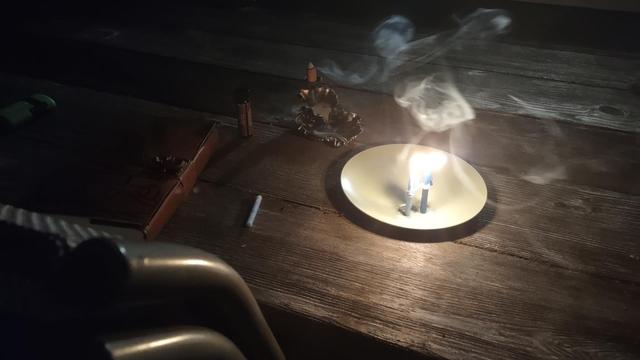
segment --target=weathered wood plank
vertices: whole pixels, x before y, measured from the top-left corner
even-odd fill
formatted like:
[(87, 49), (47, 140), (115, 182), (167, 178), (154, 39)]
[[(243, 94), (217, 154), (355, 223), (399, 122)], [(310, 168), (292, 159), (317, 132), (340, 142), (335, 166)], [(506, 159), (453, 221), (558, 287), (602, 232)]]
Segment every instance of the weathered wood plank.
[(636, 358), (639, 354), (637, 325), (640, 314), (632, 304), (639, 295), (638, 288), (521, 260), (450, 243), (416, 243), (394, 240), (373, 234), (356, 226), (341, 216), (269, 197), (265, 199), (254, 229), (241, 228), (251, 202), (251, 194), (201, 182), (197, 191), (167, 227), (162, 239), (199, 247), (219, 255), (236, 268), (252, 287), (259, 301), (364, 333), (420, 351), (453, 359), (570, 358)]
[[(592, 52), (579, 52), (543, 44), (531, 46), (506, 42), (499, 39), (495, 41), (472, 41), (461, 39), (457, 47), (452, 48), (440, 58), (433, 59), (430, 63), (465, 69), (471, 69), (568, 82), (594, 86), (628, 89), (640, 80), (640, 58), (631, 54), (621, 54), (597, 55)], [(188, 7), (166, 4), (164, 10), (156, 9), (154, 18), (144, 20), (156, 26), (189, 28), (207, 32), (317, 48), (353, 52), (366, 55), (376, 55), (371, 38), (373, 28), (320, 19), (316, 16), (305, 14), (288, 14), (280, 12), (274, 13), (261, 8), (248, 9), (244, 11), (230, 11), (208, 6), (196, 6)], [(140, 24), (140, 14), (132, 12), (120, 16), (119, 22), (135, 26)], [(414, 35), (416, 39), (428, 36), (428, 33)], [(435, 28), (432, 33), (438, 32)]]
[[(425, 64), (398, 78), (380, 83), (367, 83), (352, 86), (357, 88), (389, 94), (393, 94), (398, 81), (409, 75), (423, 77), (436, 73), (449, 73), (462, 94), (474, 108), (560, 120), (627, 131), (640, 131), (640, 103), (637, 95), (629, 91), (588, 86), (557, 81), (539, 79), (466, 69), (450, 68), (440, 65)], [(219, 35), (188, 29), (181, 31), (156, 29), (119, 27), (111, 30), (115, 36), (104, 36), (104, 32), (96, 32), (71, 23), (53, 26), (44, 26), (37, 31), (40, 35), (76, 39), (83, 41), (96, 42), (110, 46), (202, 63), (296, 79), (303, 79), (304, 64), (311, 60), (317, 62), (328, 58), (350, 67), (367, 66), (378, 61), (376, 57), (338, 51)]]
[[(497, 201), (516, 206), (534, 197), (542, 201), (531, 205), (535, 217), (512, 208), (495, 212), (490, 224), (461, 241), (477, 236), (494, 245), (501, 239), (515, 240), (531, 231), (527, 246), (543, 244), (539, 260), (556, 265), (552, 267), (452, 243), (428, 243), (397, 241), (362, 229), (330, 210), (295, 205), (290, 202), (268, 197), (254, 230), (241, 229), (250, 201), (250, 193), (201, 183), (189, 206), (181, 210), (164, 237), (216, 252), (240, 270), (250, 283), (261, 301), (421, 351), (453, 358), (533, 358), (537, 357), (610, 358), (634, 358), (638, 356), (637, 324), (640, 316), (632, 305), (639, 294), (632, 274), (638, 266), (623, 261), (620, 255), (634, 248), (624, 233), (619, 243), (618, 235), (628, 230), (630, 234), (638, 231), (636, 225), (627, 221), (637, 219), (637, 197), (624, 197), (615, 193), (568, 185), (532, 186), (492, 168), (482, 168), (483, 173), (499, 191)], [(309, 189), (324, 192), (328, 175), (307, 170), (306, 163), (325, 161), (327, 171), (337, 158), (335, 150), (282, 132), (281, 128), (271, 127), (268, 131), (278, 136), (262, 143), (272, 147), (251, 147), (260, 141), (258, 136), (230, 152), (238, 161), (248, 152), (253, 155), (245, 160), (245, 165), (257, 160), (255, 167), (237, 167), (212, 180), (242, 187), (241, 180), (253, 186), (262, 177), (271, 179), (272, 183), (266, 193), (275, 193), (287, 186), (289, 194), (305, 193), (306, 201), (316, 201)], [(559, 232), (552, 242), (545, 237), (552, 224), (566, 226), (568, 219), (596, 229), (595, 242), (585, 247), (582, 242), (573, 255), (589, 262), (576, 265), (564, 246), (575, 240), (573, 232), (585, 233), (575, 225)], [(300, 163), (300, 170), (319, 177), (282, 177), (276, 171), (286, 163)], [(614, 238), (612, 252), (601, 244), (605, 232)], [(551, 201), (560, 209), (558, 218), (551, 216), (545, 204)], [(617, 276), (611, 276), (593, 268), (596, 260)], [(589, 276), (580, 272), (624, 279), (626, 283)], [(321, 186), (291, 186), (308, 180)], [(495, 232), (490, 232), (493, 219), (508, 219), (507, 224), (495, 221)], [(566, 263), (579, 268), (577, 272), (564, 270)], [(70, 92), (82, 104), (81, 90)], [(160, 106), (159, 114), (169, 111), (167, 106)], [(624, 254), (635, 261), (633, 252)], [(202, 94), (203, 100), (212, 94)]]
[[(528, 183), (516, 177), (521, 168), (513, 164), (525, 154), (506, 141), (500, 141), (496, 150), (486, 151), (488, 142), (473, 143), (465, 147), (455, 146), (456, 151), (464, 147), (463, 155), (485, 153), (471, 160), (479, 160), (482, 171), (489, 181), (498, 204), (497, 208), (483, 215), (480, 220), (485, 223), (484, 231), (459, 241), (466, 244), (589, 273), (635, 281), (639, 262), (639, 251), (634, 236), (638, 230), (638, 197), (574, 185), (580, 176), (572, 176), (571, 180), (545, 186)], [(228, 148), (219, 155), (222, 159), (209, 167), (203, 175), (205, 179), (262, 192), (307, 205), (327, 209), (334, 209), (336, 198), (335, 177), (339, 172), (339, 161), (353, 149), (335, 149), (298, 137), (279, 127), (256, 124), (256, 136), (248, 142), (225, 143)], [(64, 106), (69, 103), (107, 113), (114, 111), (126, 113), (132, 116), (214, 119), (233, 125), (232, 119), (160, 105), (140, 100), (58, 85), (47, 82), (8, 75), (1, 77), (7, 91), (27, 94), (36, 91), (52, 94)], [(536, 146), (545, 129), (529, 128), (529, 119), (487, 117), (476, 122), (472, 131), (481, 132), (472, 139), (483, 139), (494, 133), (497, 138), (508, 139), (516, 134), (527, 134), (535, 141), (527, 142), (527, 137), (515, 137), (514, 143), (524, 142), (524, 146)], [(598, 146), (595, 150), (588, 146), (570, 151), (568, 156), (573, 156), (573, 152), (593, 151), (587, 154), (597, 160), (600, 153), (610, 156), (608, 150), (624, 140), (628, 135), (599, 129), (592, 136), (584, 135), (583, 130), (591, 134), (594, 129), (575, 128), (564, 124), (567, 138), (578, 140), (573, 147), (584, 143)], [(407, 139), (401, 131), (386, 131), (394, 137), (385, 137), (382, 131), (364, 139), (369, 143)], [(616, 156), (622, 167), (615, 173), (601, 172), (600, 177), (625, 178), (624, 156), (633, 157), (631, 153), (623, 151)], [(446, 147), (449, 139), (424, 138), (420, 143)], [(496, 156), (504, 162), (503, 167), (494, 162), (488, 167), (481, 164)], [(510, 131), (502, 124), (518, 124), (524, 131)], [(227, 139), (233, 139), (236, 129), (222, 130)], [(552, 148), (563, 149), (564, 142), (561, 138)], [(631, 137), (627, 150), (632, 149), (635, 137)], [(633, 168), (626, 168), (626, 173), (633, 174)], [(560, 164), (570, 159), (560, 158)], [(516, 152), (516, 158), (507, 157)], [(608, 138), (611, 134), (622, 137)], [(608, 141), (600, 144), (597, 139)]]
[(338, 185), (341, 166), (350, 155), (364, 146), (355, 145), (337, 150), (318, 143), (310, 143), (306, 140), (278, 129), (259, 126), (253, 139), (236, 147), (225, 158), (211, 164), (201, 178), (223, 185), (227, 184), (331, 212), (335, 209), (344, 216), (364, 227), (390, 237), (413, 241), (434, 241), (459, 239), (460, 243), (600, 276), (637, 282), (637, 274), (640, 269), (640, 246), (636, 235), (640, 230), (640, 197), (566, 184), (537, 185), (505, 174), (492, 168), (478, 167), (490, 187), (490, 202), (478, 219), (479, 223), (458, 233), (432, 238), (421, 232), (404, 232), (389, 228), (360, 214), (345, 198)]
[[(477, 112), (477, 120), (458, 127), (450, 132), (425, 134), (389, 96), (350, 89), (338, 89), (341, 101), (348, 109), (361, 113), (365, 120), (365, 131), (360, 140), (366, 143), (420, 141), (446, 149), (453, 148), (455, 153), (474, 163), (511, 172), (515, 176), (521, 176), (550, 173), (557, 169), (564, 170), (556, 175), (568, 182), (633, 194), (640, 194), (640, 172), (632, 170), (639, 167), (640, 153), (636, 135), (560, 122), (517, 117), (491, 112)], [(65, 42), (42, 43), (30, 38), (29, 46), (17, 53), (21, 56), (1, 58), (7, 68), (39, 77), (46, 77), (62, 82), (164, 102), (184, 107), (231, 115), (235, 113), (231, 90), (237, 87), (250, 86), (254, 93), (253, 107), (256, 121), (294, 127), (293, 119), (297, 108), (296, 91), (303, 84), (299, 81), (172, 59), (107, 47)], [(57, 53), (50, 62), (43, 64), (37, 59), (39, 53)]]
[(442, 133), (425, 133), (410, 116), (396, 105), (394, 100), (387, 96), (343, 89), (339, 93), (341, 101), (348, 108), (359, 112), (366, 121), (365, 133), (358, 140), (365, 143), (420, 142), (448, 150), (476, 164), (499, 169), (514, 176), (541, 182), (565, 181), (569, 183), (602, 188), (635, 195), (640, 194), (640, 172), (635, 170), (640, 166), (640, 149), (637, 135), (556, 121), (514, 116), (492, 112), (477, 112), (475, 120), (462, 124)]
[(360, 358), (375, 359), (420, 360), (441, 358), (433, 356), (428, 357), (421, 353), (359, 332), (312, 318), (307, 317), (282, 307), (276, 307), (261, 301), (260, 306), (264, 315), (287, 359), (292, 360), (296, 359), (309, 360), (343, 359), (356, 356)]

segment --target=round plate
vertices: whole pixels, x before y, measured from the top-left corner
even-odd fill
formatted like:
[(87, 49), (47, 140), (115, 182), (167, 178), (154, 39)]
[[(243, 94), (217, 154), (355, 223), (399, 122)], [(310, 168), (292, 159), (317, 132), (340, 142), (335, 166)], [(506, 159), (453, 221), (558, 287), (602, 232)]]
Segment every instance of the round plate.
[[(452, 154), (430, 147), (408, 144), (392, 144), (373, 147), (357, 154), (346, 163), (341, 174), (341, 185), (348, 199), (360, 210), (379, 221), (399, 227), (422, 230), (447, 228), (461, 224), (471, 219), (481, 211), (487, 201), (487, 187), (480, 174), (468, 163)], [(406, 216), (399, 210), (405, 199), (409, 177), (409, 163), (412, 156), (417, 153), (429, 153), (434, 152), (445, 154), (448, 162), (440, 169), (433, 172), (433, 185), (429, 191), (428, 213), (423, 214), (418, 211), (412, 211), (410, 216)], [(419, 189), (414, 198), (414, 207), (419, 205), (421, 192)]]

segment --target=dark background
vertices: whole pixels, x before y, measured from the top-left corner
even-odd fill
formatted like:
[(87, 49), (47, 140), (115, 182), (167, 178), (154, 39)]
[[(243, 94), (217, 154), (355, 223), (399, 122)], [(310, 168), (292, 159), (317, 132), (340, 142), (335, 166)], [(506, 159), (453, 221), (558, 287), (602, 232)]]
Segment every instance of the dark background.
[[(256, 7), (277, 12), (296, 13), (306, 16), (310, 15), (341, 22), (374, 25), (391, 14), (400, 14), (409, 17), (416, 25), (419, 32), (427, 32), (448, 27), (454, 24), (453, 15), (463, 17), (478, 8), (501, 8), (511, 12), (514, 25), (506, 40), (530, 43), (548, 43), (626, 52), (632, 52), (640, 49), (640, 43), (637, 39), (640, 32), (640, 13), (613, 11), (579, 7), (551, 5), (508, 0), (452, 0), (442, 1), (406, 0), (354, 1), (336, 0), (314, 1), (266, 0), (207, 1), (199, 0), (177, 1), (126, 0), (99, 1), (64, 0), (60, 1), (31, 0), (6, 4), (9, 9), (4, 15), (2, 25), (10, 27), (27, 19), (75, 16), (83, 16), (89, 21), (105, 18), (120, 18), (135, 10), (148, 10), (149, 17), (136, 20), (145, 23), (154, 21), (154, 9), (166, 7), (184, 7), (197, 6), (218, 7), (227, 9)], [(640, 12), (640, 3), (636, 11)], [(615, 9), (615, 1), (611, 6)]]

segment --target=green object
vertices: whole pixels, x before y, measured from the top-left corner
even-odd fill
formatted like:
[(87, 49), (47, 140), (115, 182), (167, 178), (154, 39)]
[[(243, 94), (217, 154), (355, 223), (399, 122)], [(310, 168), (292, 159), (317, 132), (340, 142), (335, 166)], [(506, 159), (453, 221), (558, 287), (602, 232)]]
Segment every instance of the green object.
[(46, 109), (50, 110), (56, 107), (57, 105), (55, 101), (50, 97), (46, 95), (42, 94), (35, 94), (30, 97), (30, 98), (38, 101), (45, 105)]
[(54, 109), (57, 105), (55, 101), (49, 96), (41, 94), (34, 94), (28, 98), (12, 104), (0, 109), (0, 130), (10, 130), (26, 123)]

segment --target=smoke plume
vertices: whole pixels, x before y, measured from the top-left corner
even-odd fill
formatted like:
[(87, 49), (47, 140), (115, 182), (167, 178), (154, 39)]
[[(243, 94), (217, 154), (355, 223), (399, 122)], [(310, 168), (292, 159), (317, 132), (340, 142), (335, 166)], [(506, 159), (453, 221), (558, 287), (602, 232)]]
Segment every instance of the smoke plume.
[(369, 82), (382, 82), (387, 81), (389, 77), (403, 74), (431, 61), (444, 54), (450, 49), (461, 45), (461, 40), (487, 39), (506, 32), (511, 22), (511, 18), (506, 11), (494, 9), (479, 9), (458, 22), (458, 26), (454, 29), (445, 31), (412, 41), (415, 33), (415, 28), (412, 22), (404, 16), (394, 15), (384, 21), (374, 30), (372, 42), (378, 58), (371, 57), (350, 69), (346, 69), (332, 61), (327, 61), (319, 67), (320, 71), (333, 80), (343, 84), (354, 85)]
[(475, 118), (475, 113), (473, 109), (459, 92), (453, 83), (446, 76), (444, 79), (442, 74), (428, 76), (421, 80), (407, 81), (400, 85), (396, 88), (395, 99), (398, 105), (407, 109), (419, 126), (426, 131), (434, 131), (441, 132), (461, 123)]
[[(462, 46), (462, 40), (488, 39), (507, 31), (511, 21), (508, 13), (502, 10), (486, 9), (478, 9), (468, 16), (459, 21), (457, 28), (414, 40), (415, 28), (412, 22), (405, 17), (397, 15), (391, 16), (375, 28), (372, 35), (372, 44), (378, 56), (365, 57), (364, 61), (351, 65), (352, 69), (346, 69), (329, 60), (319, 67), (321, 72), (331, 79), (341, 84), (348, 85), (386, 82), (392, 77), (398, 81), (403, 75), (411, 73), (415, 75), (417, 68), (444, 54), (452, 48)], [(458, 90), (447, 74), (425, 74), (420, 78), (406, 79), (399, 81), (394, 93), (397, 104), (408, 110), (419, 126), (426, 131), (443, 131), (461, 123), (475, 118), (474, 111)]]

